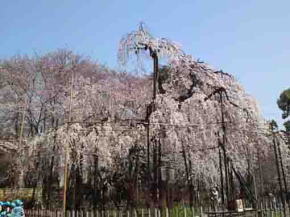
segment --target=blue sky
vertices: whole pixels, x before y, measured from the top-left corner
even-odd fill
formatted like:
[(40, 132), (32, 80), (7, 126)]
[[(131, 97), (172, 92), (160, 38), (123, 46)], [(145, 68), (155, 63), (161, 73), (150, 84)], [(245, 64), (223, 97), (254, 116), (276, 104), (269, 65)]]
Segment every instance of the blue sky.
[(117, 59), (116, 55), (119, 41), (124, 34), (135, 29), (140, 21), (144, 21), (150, 29), (153, 34), (159, 37), (167, 37), (182, 44), (185, 51), (195, 57), (205, 61), (218, 69), (221, 69), (232, 74), (242, 83), (246, 90), (258, 100), (263, 113), (266, 118), (275, 118), (281, 123), (281, 113), (276, 105), (276, 100), (282, 90), (290, 86), (290, 0), (284, 0), (186, 0), (58, 0), (2, 0), (0, 10), (0, 58), (7, 58), (16, 54), (32, 54), (36, 52), (42, 54), (60, 48), (67, 48), (86, 56), (90, 56), (111, 67), (117, 67)]

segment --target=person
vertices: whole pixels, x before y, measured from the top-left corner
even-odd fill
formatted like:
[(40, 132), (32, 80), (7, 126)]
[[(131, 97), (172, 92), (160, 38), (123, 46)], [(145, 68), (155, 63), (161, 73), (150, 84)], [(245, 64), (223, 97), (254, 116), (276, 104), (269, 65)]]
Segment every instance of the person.
[(215, 186), (211, 189), (210, 194), (210, 198), (212, 202), (212, 207), (215, 211), (216, 209), (216, 207), (219, 203), (219, 195), (218, 188), (219, 187)]
[(4, 210), (8, 213), (12, 212), (11, 211), (11, 202), (7, 201), (6, 203), (5, 201), (6, 210)]
[(23, 202), (20, 200), (16, 200), (12, 202), (11, 205), (12, 206), (12, 210), (9, 216), (7, 217), (25, 217), (25, 215), (23, 207)]
[(5, 211), (1, 211), (0, 216), (2, 217), (6, 217), (7, 216), (7, 212), (4, 210)]

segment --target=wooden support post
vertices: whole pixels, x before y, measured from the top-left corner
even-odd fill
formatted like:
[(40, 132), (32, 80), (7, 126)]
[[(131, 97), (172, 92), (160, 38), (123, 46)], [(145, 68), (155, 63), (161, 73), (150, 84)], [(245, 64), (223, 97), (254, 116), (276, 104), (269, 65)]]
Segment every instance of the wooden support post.
[(184, 217), (187, 217), (187, 212), (186, 207), (182, 208), (184, 209)]
[(165, 209), (165, 214), (166, 216), (164, 217), (169, 217), (169, 212), (167, 206)]
[[(65, 157), (64, 174), (64, 184), (63, 201), (63, 217), (66, 217), (66, 213), (67, 199), (67, 193), (68, 175), (68, 144), (66, 144), (65, 147)], [(71, 122), (71, 113), (72, 107), (73, 89), (74, 77), (73, 72), (71, 78), (70, 93), (69, 110), (68, 118), (67, 131), (69, 130), (69, 126)]]
[(223, 171), (222, 160), (221, 147), (219, 147), (219, 161), (220, 177), (220, 184), (221, 198), (223, 206), (225, 207), (225, 201), (224, 194), (224, 190), (223, 185), (224, 187), (223, 176)]

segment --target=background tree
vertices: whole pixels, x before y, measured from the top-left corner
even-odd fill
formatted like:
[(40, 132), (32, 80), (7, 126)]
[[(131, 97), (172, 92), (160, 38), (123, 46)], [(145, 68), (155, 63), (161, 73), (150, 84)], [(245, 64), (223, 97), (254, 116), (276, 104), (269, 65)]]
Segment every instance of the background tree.
[(284, 126), (286, 130), (286, 132), (290, 133), (290, 120), (289, 120), (285, 122), (284, 121)]
[(283, 111), (282, 118), (285, 119), (290, 115), (290, 88), (289, 88), (285, 90), (284, 90), (280, 95), (279, 99), (277, 101), (278, 107)]
[[(280, 94), (279, 100), (278, 98), (277, 103), (277, 104), (280, 109), (281, 109), (283, 113), (282, 114), (282, 118), (285, 119), (289, 117), (290, 113), (290, 88), (289, 88), (285, 90)], [(285, 131), (285, 135), (287, 140), (288, 145), (290, 145), (290, 120), (286, 120), (288, 121), (284, 122)]]

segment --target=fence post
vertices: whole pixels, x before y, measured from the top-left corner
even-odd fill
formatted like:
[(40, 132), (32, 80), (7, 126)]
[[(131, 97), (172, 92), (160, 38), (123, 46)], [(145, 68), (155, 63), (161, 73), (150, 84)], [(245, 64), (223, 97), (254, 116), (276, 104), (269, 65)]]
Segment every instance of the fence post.
[(187, 217), (187, 214), (186, 207), (182, 208), (184, 209), (184, 217)]
[(275, 212), (271, 211), (271, 217), (274, 217), (274, 213)]
[(148, 217), (151, 217), (151, 210), (149, 206), (148, 211)]

